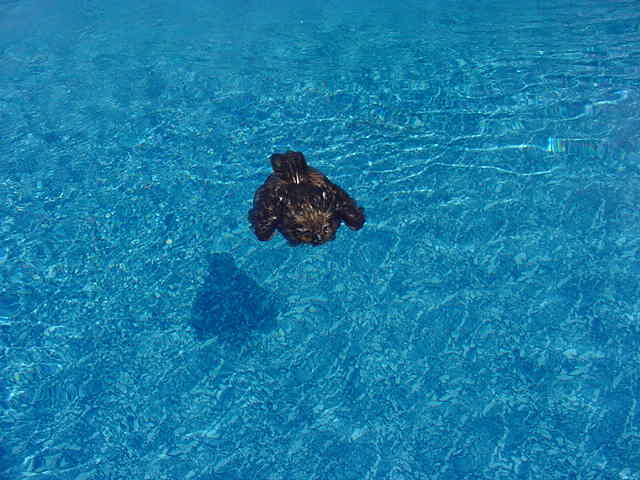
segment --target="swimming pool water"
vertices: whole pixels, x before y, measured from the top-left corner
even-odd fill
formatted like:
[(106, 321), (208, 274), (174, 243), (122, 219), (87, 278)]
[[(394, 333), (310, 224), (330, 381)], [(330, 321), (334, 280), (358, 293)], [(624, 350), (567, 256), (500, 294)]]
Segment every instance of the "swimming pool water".
[[(606, 1), (300, 2), (140, 1), (1, 1), (0, 11), (0, 477), (8, 479), (394, 479), (640, 479), (640, 96), (640, 14), (635, 1)], [(265, 244), (254, 239), (246, 219), (253, 193), (269, 173), (268, 155), (288, 149), (297, 149), (366, 208), (367, 224), (357, 233), (342, 226), (335, 241), (317, 248), (288, 247), (280, 235)]]

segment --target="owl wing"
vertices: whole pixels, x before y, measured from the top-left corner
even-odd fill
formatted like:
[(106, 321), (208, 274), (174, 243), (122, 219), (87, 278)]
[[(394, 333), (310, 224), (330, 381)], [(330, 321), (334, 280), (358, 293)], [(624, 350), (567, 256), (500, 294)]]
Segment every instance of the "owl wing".
[(356, 202), (341, 188), (334, 184), (336, 199), (336, 210), (339, 216), (347, 225), (347, 226), (353, 230), (358, 230), (362, 228), (365, 222), (364, 208), (358, 206)]
[(273, 235), (280, 216), (282, 202), (277, 190), (279, 180), (272, 175), (267, 180), (256, 192), (254, 196), (253, 207), (249, 212), (249, 220), (256, 236), (261, 241), (268, 241)]

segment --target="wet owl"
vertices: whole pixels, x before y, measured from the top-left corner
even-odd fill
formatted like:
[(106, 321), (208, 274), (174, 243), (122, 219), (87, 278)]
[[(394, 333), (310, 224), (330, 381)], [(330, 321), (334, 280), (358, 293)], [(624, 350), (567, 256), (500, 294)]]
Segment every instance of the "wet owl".
[(308, 244), (317, 246), (334, 239), (337, 230), (343, 220), (351, 230), (359, 230), (365, 223), (364, 209), (358, 205), (343, 189), (333, 183), (318, 170), (309, 166), (302, 152), (287, 151), (286, 153), (276, 153), (271, 156), (272, 173), (254, 195), (253, 206), (249, 213), (249, 220), (257, 238), (261, 241), (269, 240), (278, 229), (291, 245)]

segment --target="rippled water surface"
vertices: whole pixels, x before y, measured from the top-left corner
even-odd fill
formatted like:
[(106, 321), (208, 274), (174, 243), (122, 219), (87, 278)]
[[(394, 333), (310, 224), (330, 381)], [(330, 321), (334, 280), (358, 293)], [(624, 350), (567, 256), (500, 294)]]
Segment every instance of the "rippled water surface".
[[(0, 477), (8, 479), (354, 479), (640, 479), (640, 12), (636, 1), (323, 1), (223, 2), (20, 0), (0, 2)], [(270, 153), (296, 149), (364, 205), (368, 223), (357, 233), (342, 226), (335, 241), (317, 248), (290, 248), (280, 236), (264, 244), (255, 240), (246, 220), (254, 192), (268, 174)]]

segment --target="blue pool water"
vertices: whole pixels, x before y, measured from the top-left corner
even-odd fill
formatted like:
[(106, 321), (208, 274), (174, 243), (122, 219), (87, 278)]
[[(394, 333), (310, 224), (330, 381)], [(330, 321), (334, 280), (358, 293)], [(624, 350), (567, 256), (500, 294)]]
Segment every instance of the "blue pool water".
[[(4, 0), (0, 6), (0, 479), (154, 479), (302, 479), (601, 479), (640, 480), (640, 11), (636, 0), (410, 1), (190, 1)], [(366, 208), (367, 224), (357, 233), (342, 226), (335, 241), (317, 248), (289, 247), (280, 235), (265, 244), (255, 240), (246, 220), (254, 192), (269, 173), (270, 153), (297, 149)]]

